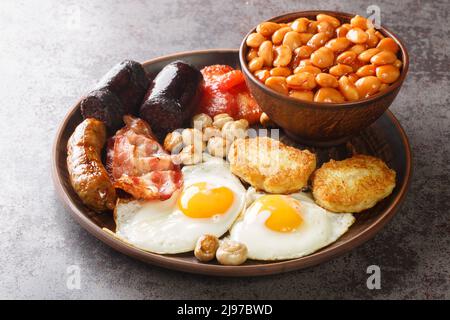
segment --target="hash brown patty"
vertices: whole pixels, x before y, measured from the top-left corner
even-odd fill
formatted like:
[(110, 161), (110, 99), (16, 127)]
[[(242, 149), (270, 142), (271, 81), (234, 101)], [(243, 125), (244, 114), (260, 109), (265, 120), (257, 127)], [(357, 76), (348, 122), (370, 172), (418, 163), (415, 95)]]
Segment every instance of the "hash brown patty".
[(328, 210), (335, 212), (339, 212), (356, 213), (373, 207), (378, 202), (391, 194), (395, 186), (396, 175), (395, 171), (391, 169), (380, 159), (371, 156), (363, 155), (356, 155), (351, 158), (340, 161), (331, 160), (323, 165), (320, 169), (316, 170), (312, 176), (312, 190), (313, 196), (317, 204)]
[(239, 139), (235, 140), (231, 146), (228, 155), (231, 172), (257, 189), (270, 193), (285, 194), (295, 192), (307, 185), (310, 176), (316, 167), (316, 155), (307, 150), (300, 150), (286, 145), (276, 140), (266, 137), (254, 137), (256, 138)]

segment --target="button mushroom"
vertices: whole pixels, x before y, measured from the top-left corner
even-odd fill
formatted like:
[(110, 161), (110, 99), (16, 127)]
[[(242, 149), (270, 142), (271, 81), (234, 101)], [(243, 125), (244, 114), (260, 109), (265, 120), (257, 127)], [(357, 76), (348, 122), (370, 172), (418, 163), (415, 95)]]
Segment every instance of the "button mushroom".
[(221, 137), (213, 137), (208, 141), (207, 148), (208, 152), (213, 156), (222, 158), (226, 156), (229, 149), (231, 145), (227, 140)]
[(225, 123), (232, 121), (233, 121), (233, 118), (227, 114), (226, 113), (222, 113), (215, 116), (214, 117), (213, 126), (217, 128), (222, 129)]
[(185, 165), (193, 165), (201, 162), (202, 160), (202, 151), (205, 147), (204, 146), (205, 142), (202, 142), (203, 146), (199, 148), (195, 148), (194, 145), (189, 145), (183, 148), (181, 152), (177, 155), (179, 157), (173, 160), (177, 163), (181, 163)]
[(211, 126), (209, 127), (204, 128), (203, 133), (203, 141), (207, 141), (213, 137), (222, 137), (221, 130), (215, 127)]
[(195, 145), (197, 149), (201, 144), (203, 140), (202, 136), (202, 132), (198, 129), (192, 128), (188, 128), (183, 130), (181, 134), (183, 143), (187, 146), (190, 145)]
[(167, 135), (164, 141), (164, 149), (172, 153), (177, 153), (182, 149), (183, 145), (183, 141), (181, 133), (177, 131), (175, 131), (168, 134)]
[(202, 113), (195, 115), (192, 119), (192, 127), (200, 130), (209, 126), (211, 126), (213, 121), (211, 117), (204, 113)]
[(216, 252), (219, 246), (219, 242), (218, 238), (212, 235), (207, 234), (202, 236), (198, 239), (195, 247), (194, 254), (197, 259), (202, 262), (206, 262), (210, 261), (215, 258)]
[(248, 135), (247, 131), (248, 127), (248, 121), (244, 119), (243, 119), (235, 121), (226, 123), (223, 127), (222, 130), (222, 137), (230, 141), (234, 141), (236, 139), (240, 138), (244, 138)]

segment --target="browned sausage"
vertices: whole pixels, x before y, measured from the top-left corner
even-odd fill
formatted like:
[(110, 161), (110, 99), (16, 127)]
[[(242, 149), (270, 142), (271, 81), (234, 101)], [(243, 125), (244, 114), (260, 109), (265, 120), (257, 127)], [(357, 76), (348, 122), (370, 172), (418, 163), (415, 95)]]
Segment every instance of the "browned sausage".
[(111, 210), (115, 207), (116, 197), (116, 192), (110, 180), (106, 170), (101, 161), (101, 151), (106, 139), (106, 127), (103, 122), (89, 117), (79, 124), (69, 139), (67, 147), (67, 164), (70, 180), (73, 188), (84, 203), (96, 212), (100, 212), (106, 210)]

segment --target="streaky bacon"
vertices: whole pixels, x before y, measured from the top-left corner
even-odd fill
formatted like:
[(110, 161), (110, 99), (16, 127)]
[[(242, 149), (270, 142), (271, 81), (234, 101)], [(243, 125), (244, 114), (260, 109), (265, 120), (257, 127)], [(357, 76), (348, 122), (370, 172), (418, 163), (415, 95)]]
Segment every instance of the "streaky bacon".
[(127, 192), (137, 199), (154, 200), (154, 199), (165, 200), (169, 198), (183, 183), (180, 167), (172, 162), (172, 158), (157, 141), (152, 132), (150, 127), (144, 120), (127, 115), (128, 116), (124, 116), (125, 127), (119, 130), (114, 137), (114, 144), (113, 152), (109, 151), (107, 157), (109, 163), (112, 155), (112, 177), (114, 182), (114, 186)]

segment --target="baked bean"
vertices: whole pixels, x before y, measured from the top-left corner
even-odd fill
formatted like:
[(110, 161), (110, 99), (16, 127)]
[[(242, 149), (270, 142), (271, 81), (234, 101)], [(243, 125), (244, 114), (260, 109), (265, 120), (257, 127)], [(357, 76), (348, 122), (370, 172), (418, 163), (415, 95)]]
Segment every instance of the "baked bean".
[(294, 31), (290, 31), (285, 34), (282, 44), (289, 47), (291, 50), (292, 51), (301, 46), (303, 42), (302, 43), (302, 38), (298, 32)]
[(307, 45), (311, 47), (316, 50), (321, 47), (325, 45), (325, 44), (329, 39), (329, 37), (324, 33), (318, 33), (314, 35), (313, 35), (309, 41), (308, 40)]
[(345, 100), (343, 95), (337, 90), (333, 88), (321, 88), (315, 93), (314, 98), (315, 103), (316, 102), (333, 103), (343, 103)]
[(399, 78), (400, 74), (400, 73), (399, 69), (392, 65), (384, 65), (376, 68), (376, 75), (379, 80), (384, 83), (389, 84), (393, 83), (394, 82)]
[(299, 61), (298, 67), (312, 66), (313, 64), (311, 60), (312, 59), (303, 59)]
[(401, 60), (397, 59), (393, 64), (393, 66), (394, 66), (399, 69), (401, 68), (403, 64)]
[(265, 37), (269, 37), (276, 31), (281, 27), (278, 23), (272, 22), (264, 22), (260, 24), (259, 24), (256, 29), (257, 32)]
[(393, 64), (397, 59), (397, 57), (393, 52), (389, 51), (382, 51), (371, 57), (370, 62), (373, 64), (378, 65)]
[(300, 58), (295, 52), (294, 50), (293, 56), (291, 62), (288, 67), (292, 70), (294, 70), (298, 67), (300, 62), (302, 62), (300, 61), (305, 59)]
[(357, 58), (357, 54), (355, 52), (351, 51), (346, 51), (342, 53), (336, 58), (336, 62), (338, 63), (347, 64), (349, 65), (352, 64), (355, 59)]
[(275, 58), (273, 62), (273, 65), (277, 67), (282, 66), (287, 66), (290, 62), (292, 57), (292, 53), (291, 49), (288, 46), (282, 45), (275, 49)]
[(319, 14), (316, 16), (316, 20), (319, 22), (325, 21), (331, 24), (334, 28), (338, 28), (340, 25), (341, 24), (339, 20), (336, 18), (332, 16), (325, 14)]
[(288, 93), (288, 89), (285, 77), (277, 76), (272, 76), (267, 79), (266, 78), (265, 85), (268, 87), (280, 93), (287, 95)]
[(339, 89), (342, 94), (345, 98), (346, 100), (351, 101), (355, 101), (359, 99), (359, 93), (354, 83), (346, 76), (342, 76), (339, 80), (338, 83)]
[(286, 78), (286, 81), (289, 88), (299, 90), (311, 90), (316, 87), (316, 83), (314, 74), (306, 72), (302, 72), (300, 73), (294, 74)]
[(292, 30), (293, 30), (299, 33), (303, 33), (307, 31), (310, 20), (306, 18), (299, 18), (294, 21), (291, 26)]
[(371, 22), (369, 25), (369, 21), (364, 17), (357, 15), (350, 20), (350, 24), (352, 28), (359, 28), (363, 30), (367, 30), (371, 24)]
[(247, 37), (246, 42), (247, 46), (254, 48), (258, 48), (266, 39), (265, 37), (258, 33), (252, 33)]
[(335, 38), (328, 41), (325, 45), (325, 47), (329, 48), (335, 52), (341, 52), (345, 50), (349, 47), (351, 43), (347, 38), (343, 37), (338, 37), (340, 38)]
[(255, 77), (257, 77), (260, 81), (264, 83), (267, 78), (271, 75), (269, 70), (261, 69), (263, 70), (259, 70), (255, 72), (254, 73)]
[(376, 31), (375, 34), (381, 41), (383, 39), (386, 38), (380, 31)]
[(255, 48), (251, 48), (248, 52), (246, 56), (247, 62), (252, 60), (254, 58), (258, 57), (258, 52)]
[(308, 42), (314, 35), (313, 33), (299, 33), (302, 43), (303, 44), (307, 44)]
[(342, 25), (336, 29), (336, 34), (338, 38), (343, 37), (345, 37), (348, 32), (351, 28), (350, 24), (344, 24)]
[(358, 60), (360, 59), (356, 59), (354, 60), (349, 64), (352, 68), (353, 69), (353, 73), (357, 72), (358, 69), (363, 66), (367, 64), (366, 63), (362, 61)]
[(274, 32), (274, 33), (272, 36), (272, 40), (273, 44), (277, 45), (281, 44), (284, 38), (285, 34), (291, 31), (292, 31), (291, 27), (283, 27)]
[(270, 70), (270, 75), (273, 76), (281, 76), (286, 77), (290, 75), (291, 73), (291, 69), (286, 67), (275, 67)]
[(365, 98), (378, 92), (380, 88), (381, 84), (381, 82), (377, 77), (373, 76), (365, 76), (367, 77), (363, 77), (356, 81), (355, 85), (361, 98)]
[(364, 65), (358, 69), (356, 73), (358, 77), (375, 76), (376, 74), (376, 66), (372, 65)]
[(320, 33), (324, 33), (330, 38), (334, 35), (335, 29), (329, 22), (325, 21), (322, 21), (318, 23), (317, 27), (317, 31)]
[(376, 32), (374, 28), (369, 28), (371, 29), (366, 30), (366, 32), (368, 35), (368, 39), (366, 43), (369, 48), (373, 48), (377, 46), (378, 42), (380, 41), (378, 37), (376, 36), (375, 32)]
[(314, 95), (313, 91), (307, 90), (293, 90), (289, 91), (289, 96), (300, 100), (313, 101)]
[(349, 73), (351, 73), (353, 72), (353, 68), (351, 66), (343, 64), (339, 64), (330, 68), (329, 71), (330, 74), (336, 76), (336, 77), (340, 77)]
[(334, 62), (334, 53), (331, 49), (324, 47), (322, 47), (317, 50), (311, 54), (311, 62), (316, 66), (320, 68), (326, 68), (332, 66)]
[(359, 44), (365, 43), (368, 39), (368, 35), (365, 31), (360, 28), (356, 28), (358, 27), (350, 29), (346, 35), (346, 37), (347, 39), (354, 43)]
[(263, 68), (264, 62), (263, 58), (259, 57), (257, 57), (253, 59), (248, 63), (248, 67), (251, 72), (254, 72)]
[(348, 50), (352, 51), (356, 52), (355, 53), (359, 55), (361, 53), (367, 49), (367, 46), (364, 44), (357, 44), (355, 45), (354, 45)]
[(347, 74), (349, 75), (347, 76), (350, 81), (354, 83), (359, 79), (359, 76), (355, 73), (349, 73), (351, 74)]
[(365, 62), (369, 62), (373, 56), (374, 56), (379, 53), (380, 53), (380, 49), (376, 48), (371, 48), (369, 49), (368, 49), (359, 54), (358, 57), (359, 60)]
[(317, 29), (319, 21), (310, 21), (309, 25), (308, 23), (308, 29), (307, 27), (306, 33), (310, 33), (313, 34), (317, 33)]
[(306, 45), (302, 45), (304, 46), (299, 47), (294, 50), (294, 52), (298, 58), (303, 59), (309, 58), (314, 51), (315, 50), (310, 47)]
[(260, 46), (258, 50), (258, 56), (262, 58), (265, 66), (272, 66), (273, 60), (273, 45), (271, 41), (267, 40), (260, 45)]
[(397, 43), (391, 38), (385, 38), (381, 40), (380, 40), (377, 46), (377, 48), (381, 50), (382, 51), (389, 51), (394, 53), (395, 54), (399, 51), (399, 47)]
[(320, 73), (316, 75), (315, 80), (318, 85), (322, 87), (334, 87), (334, 88), (338, 87), (338, 80), (334, 76), (327, 73)]
[(312, 65), (309, 65), (305, 66), (301, 66), (297, 67), (294, 71), (294, 74), (304, 72), (308, 72), (316, 75), (322, 72), (321, 69), (316, 67)]
[(379, 89), (380, 92), (384, 90), (389, 87), (389, 84), (383, 83), (382, 83), (380, 87), (380, 91)]

